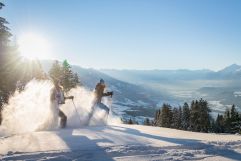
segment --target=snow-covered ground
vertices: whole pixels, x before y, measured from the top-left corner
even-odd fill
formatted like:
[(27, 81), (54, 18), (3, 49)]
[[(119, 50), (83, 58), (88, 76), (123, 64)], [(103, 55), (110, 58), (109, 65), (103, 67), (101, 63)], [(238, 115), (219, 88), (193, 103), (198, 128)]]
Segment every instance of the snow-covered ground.
[[(93, 110), (93, 101), (94, 97), (93, 92), (81, 87), (70, 90), (69, 95), (74, 95), (74, 101), (68, 100), (60, 108), (68, 117), (68, 129), (56, 129), (58, 120), (57, 114), (58, 110), (54, 103), (50, 101), (50, 90), (52, 87), (51, 81), (42, 81), (32, 80), (21, 93), (16, 92), (9, 100), (8, 104), (4, 106), (2, 113), (3, 119), (0, 129), (0, 160), (81, 160), (94, 161), (133, 160), (241, 160), (241, 135), (222, 135), (198, 133), (189, 132), (157, 127), (130, 125), (121, 124), (120, 118), (117, 115), (119, 106), (123, 110), (128, 107), (112, 105), (112, 100), (104, 99), (103, 101), (111, 110), (107, 120), (106, 119), (106, 111), (96, 107)], [(93, 118), (89, 118), (89, 114), (93, 114)], [(89, 122), (93, 126), (85, 126)], [(51, 131), (47, 129), (55, 129)]]
[(84, 127), (76, 129), (69, 128), (52, 131), (32, 132), (5, 137), (1, 137), (0, 142), (0, 159), (5, 160), (83, 160), (92, 161), (101, 160), (105, 161), (122, 160), (127, 161), (140, 160), (218, 160), (241, 160), (241, 135), (214, 134), (198, 133), (165, 128), (135, 125), (127, 125), (119, 124), (116, 125)]

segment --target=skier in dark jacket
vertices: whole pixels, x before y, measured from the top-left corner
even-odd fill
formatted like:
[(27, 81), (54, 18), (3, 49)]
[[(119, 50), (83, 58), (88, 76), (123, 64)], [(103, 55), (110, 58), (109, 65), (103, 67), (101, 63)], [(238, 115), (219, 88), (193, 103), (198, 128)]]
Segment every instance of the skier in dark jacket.
[(96, 85), (95, 90), (95, 106), (96, 104), (99, 108), (104, 109), (108, 114), (109, 112), (109, 108), (107, 106), (102, 103), (101, 104), (102, 97), (107, 96), (111, 96), (111, 97), (113, 96), (113, 92), (108, 92), (104, 93), (105, 88), (105, 86), (106, 88), (105, 83), (103, 79), (100, 79), (100, 82)]
[(89, 114), (88, 119), (86, 123), (86, 125), (89, 125), (90, 121), (93, 116), (94, 112), (96, 108), (97, 107), (98, 107), (106, 111), (107, 115), (108, 116), (110, 109), (105, 105), (101, 102), (102, 98), (102, 97), (107, 96), (111, 96), (111, 97), (113, 96), (113, 92), (106, 92), (106, 93), (104, 92), (106, 85), (105, 87), (105, 83), (103, 79), (101, 79), (99, 83), (96, 85), (95, 90), (95, 98), (93, 102), (93, 105)]

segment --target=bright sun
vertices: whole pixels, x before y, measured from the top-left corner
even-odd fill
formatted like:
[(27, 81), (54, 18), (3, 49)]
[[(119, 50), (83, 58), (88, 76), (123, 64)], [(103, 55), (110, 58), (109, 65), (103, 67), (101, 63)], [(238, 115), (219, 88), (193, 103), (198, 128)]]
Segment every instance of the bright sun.
[(28, 33), (23, 35), (18, 39), (19, 50), (22, 56), (29, 59), (45, 59), (50, 57), (50, 48), (49, 44), (46, 39), (45, 40), (42, 36), (32, 33)]

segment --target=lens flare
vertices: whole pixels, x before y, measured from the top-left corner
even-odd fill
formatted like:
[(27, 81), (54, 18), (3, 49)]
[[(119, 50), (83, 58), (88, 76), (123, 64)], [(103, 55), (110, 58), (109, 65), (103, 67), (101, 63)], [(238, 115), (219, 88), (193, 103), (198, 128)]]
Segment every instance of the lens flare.
[(18, 40), (19, 52), (20, 50), (21, 55), (25, 57), (25, 58), (32, 59), (42, 59), (51, 58), (50, 53), (50, 44), (45, 38), (40, 35), (32, 33), (27, 33), (20, 36), (20, 38)]

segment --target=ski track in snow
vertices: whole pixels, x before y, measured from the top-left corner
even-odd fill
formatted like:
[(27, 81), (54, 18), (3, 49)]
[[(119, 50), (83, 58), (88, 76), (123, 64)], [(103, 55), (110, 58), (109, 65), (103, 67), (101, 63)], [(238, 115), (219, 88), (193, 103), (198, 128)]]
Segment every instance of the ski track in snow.
[(119, 161), (131, 161), (136, 160), (140, 161), (153, 160), (218, 160), (241, 160), (241, 135), (216, 134), (198, 133), (165, 128), (135, 125), (124, 125), (119, 125), (99, 126), (85, 127), (78, 129), (61, 129), (54, 131), (48, 131), (25, 133), (0, 138), (0, 159), (5, 160), (66, 160), (81, 160), (92, 161), (96, 160), (105, 161), (111, 161), (115, 160)]

